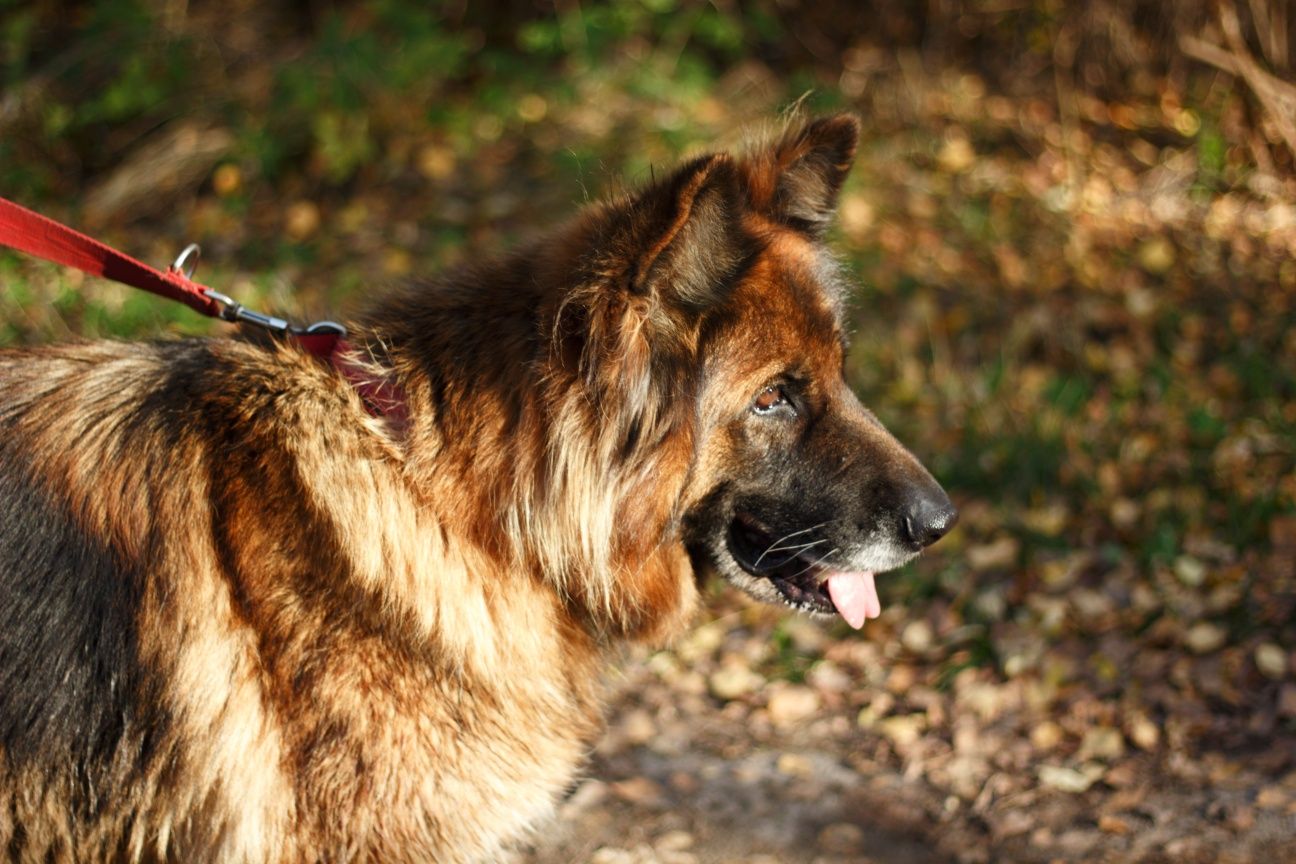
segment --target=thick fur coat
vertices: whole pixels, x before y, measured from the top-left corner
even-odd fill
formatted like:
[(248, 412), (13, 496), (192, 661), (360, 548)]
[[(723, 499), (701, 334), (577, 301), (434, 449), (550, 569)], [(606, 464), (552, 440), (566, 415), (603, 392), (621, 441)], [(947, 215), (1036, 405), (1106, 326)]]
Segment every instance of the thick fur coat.
[(599, 730), (599, 671), (622, 642), (668, 639), (694, 610), (698, 580), (716, 571), (759, 598), (855, 620), (877, 613), (872, 574), (897, 565), (949, 528), (954, 512), (925, 469), (860, 406), (843, 381), (842, 278), (820, 241), (856, 149), (857, 121), (838, 116), (795, 126), (746, 154), (701, 156), (643, 191), (594, 206), (525, 248), (386, 295), (352, 329), (349, 366), (397, 389), (401, 416), (371, 415), (350, 379), (291, 344), (227, 338), (147, 344), (93, 343), (0, 352), (0, 848), (11, 861), (490, 861), (549, 816)]

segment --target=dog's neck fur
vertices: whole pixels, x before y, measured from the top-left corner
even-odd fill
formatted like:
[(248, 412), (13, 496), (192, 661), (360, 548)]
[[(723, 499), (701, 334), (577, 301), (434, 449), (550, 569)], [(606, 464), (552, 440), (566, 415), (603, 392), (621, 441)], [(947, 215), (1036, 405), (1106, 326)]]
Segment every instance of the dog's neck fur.
[[(676, 435), (673, 448), (650, 448), (627, 441), (627, 427), (636, 422), (598, 398), (596, 378), (616, 371), (588, 369), (589, 358), (565, 353), (559, 321), (574, 275), (590, 279), (588, 251), (593, 240), (584, 222), (574, 222), (499, 260), (451, 271), (435, 281), (413, 284), (380, 300), (355, 329), (355, 337), (380, 374), (392, 375), (406, 395), (409, 419), (393, 444), (414, 493), (430, 506), (456, 509), (450, 522), (475, 528), (468, 540), (500, 569), (542, 582), (558, 590), (565, 605), (598, 640), (663, 639), (688, 619), (696, 593), (686, 555), (678, 541), (677, 491), (687, 467), (688, 435)], [(664, 468), (681, 480), (663, 495), (660, 479), (649, 479)], [(490, 304), (483, 304), (479, 286), (487, 283), (512, 289), (492, 292)], [(625, 478), (609, 486), (607, 477)]]

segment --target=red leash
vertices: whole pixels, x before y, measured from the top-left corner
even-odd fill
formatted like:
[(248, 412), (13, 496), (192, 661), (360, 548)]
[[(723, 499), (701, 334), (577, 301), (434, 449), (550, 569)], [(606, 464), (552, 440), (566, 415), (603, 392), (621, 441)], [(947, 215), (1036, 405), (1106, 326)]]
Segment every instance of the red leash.
[(321, 321), (304, 328), (293, 327), (285, 320), (250, 310), (223, 294), (191, 279), (199, 247), (190, 244), (166, 271), (160, 271), (90, 237), (6, 199), (0, 197), (0, 244), (44, 259), (184, 303), (201, 314), (236, 323), (251, 323), (299, 344), (305, 351), (332, 364), (357, 390), (372, 415), (385, 417), (399, 427), (406, 422), (405, 395), (391, 379), (374, 380), (366, 369), (346, 356), (345, 327), (330, 321)]
[(191, 281), (175, 266), (165, 272), (159, 271), (85, 235), (0, 197), (0, 243), (35, 256), (154, 293), (184, 303), (200, 313), (213, 317), (222, 317), (219, 302), (205, 294), (206, 286)]

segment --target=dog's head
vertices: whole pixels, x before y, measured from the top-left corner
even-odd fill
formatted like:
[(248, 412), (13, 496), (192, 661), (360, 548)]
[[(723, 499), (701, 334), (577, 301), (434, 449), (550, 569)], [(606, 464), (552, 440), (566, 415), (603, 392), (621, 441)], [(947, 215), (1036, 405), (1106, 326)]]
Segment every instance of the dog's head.
[(873, 575), (904, 563), (951, 529), (957, 512), (931, 475), (858, 400), (842, 376), (846, 346), (842, 309), (848, 286), (822, 241), (856, 150), (859, 128), (853, 116), (835, 116), (791, 128), (777, 140), (737, 159), (724, 154), (701, 157), (599, 219), (593, 269), (619, 280), (618, 301), (586, 314), (580, 330), (594, 400), (629, 407), (602, 415), (614, 420), (619, 447), (660, 453), (685, 440), (688, 455), (667, 462), (680, 467), (671, 507), (676, 532), (697, 572), (716, 572), (756, 598), (816, 613), (839, 613), (856, 627), (881, 612)]
[(856, 627), (881, 612), (873, 575), (901, 565), (947, 532), (956, 520), (956, 509), (929, 473), (858, 400), (843, 377), (846, 344), (841, 309), (845, 289), (837, 267), (820, 242), (857, 146), (858, 128), (854, 118), (840, 117), (813, 122), (735, 165), (745, 226), (760, 237), (759, 251), (733, 285), (724, 305), (725, 311), (709, 331), (707, 390), (700, 464), (715, 469), (699, 471), (688, 493), (684, 530), (691, 556), (755, 597), (817, 613), (839, 613)]

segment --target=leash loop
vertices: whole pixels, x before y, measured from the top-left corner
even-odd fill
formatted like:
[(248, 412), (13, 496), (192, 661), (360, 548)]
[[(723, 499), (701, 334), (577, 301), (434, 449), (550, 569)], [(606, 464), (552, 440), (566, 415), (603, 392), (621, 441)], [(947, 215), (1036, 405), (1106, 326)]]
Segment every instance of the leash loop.
[[(179, 273), (187, 280), (192, 280), (201, 255), (201, 247), (196, 243), (191, 243), (181, 251), (169, 269), (171, 273)], [(188, 261), (192, 256), (192, 262)]]

